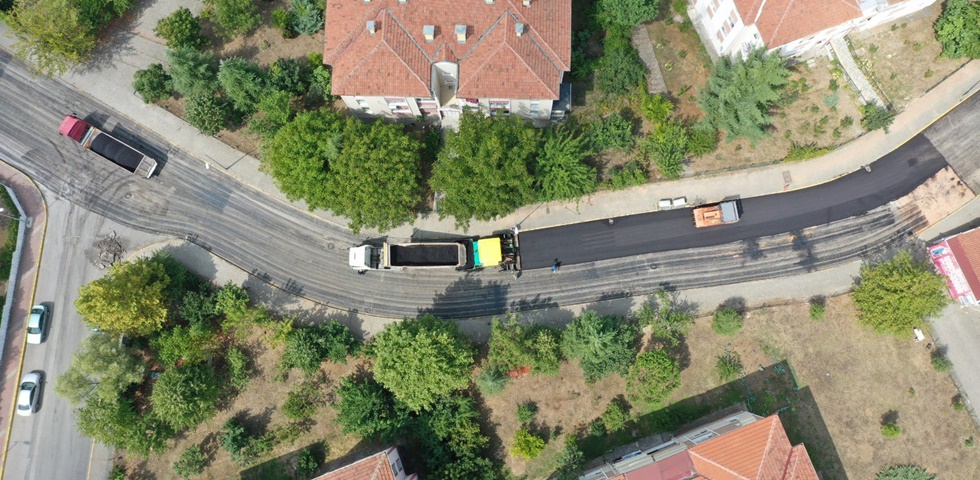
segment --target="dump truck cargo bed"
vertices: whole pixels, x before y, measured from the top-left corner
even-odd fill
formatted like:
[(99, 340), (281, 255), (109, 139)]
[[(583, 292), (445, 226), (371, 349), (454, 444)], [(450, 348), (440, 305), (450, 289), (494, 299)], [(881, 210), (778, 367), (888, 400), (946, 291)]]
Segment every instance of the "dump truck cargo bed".
[(387, 265), (394, 267), (463, 267), (466, 260), (466, 253), (465, 246), (460, 243), (427, 243), (405, 244), (389, 244), (385, 247), (388, 254)]

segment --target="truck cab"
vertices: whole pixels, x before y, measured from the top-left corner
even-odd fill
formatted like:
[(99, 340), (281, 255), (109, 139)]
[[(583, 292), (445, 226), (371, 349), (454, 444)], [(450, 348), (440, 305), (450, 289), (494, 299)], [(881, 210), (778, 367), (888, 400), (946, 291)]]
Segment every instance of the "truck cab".
[(370, 245), (362, 245), (353, 247), (349, 251), (349, 266), (353, 269), (359, 272), (363, 272), (380, 268), (380, 249)]

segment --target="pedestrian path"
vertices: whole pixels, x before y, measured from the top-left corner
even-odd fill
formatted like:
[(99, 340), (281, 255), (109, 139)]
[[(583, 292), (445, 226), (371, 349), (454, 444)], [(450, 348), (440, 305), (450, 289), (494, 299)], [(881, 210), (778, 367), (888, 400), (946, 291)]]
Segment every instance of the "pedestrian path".
[(845, 36), (835, 36), (830, 43), (831, 48), (845, 73), (859, 92), (865, 104), (876, 104), (882, 106), (886, 106), (880, 97), (852, 56), (849, 46)]
[[(557, 202), (529, 205), (495, 221), (472, 222), (465, 234), (482, 235), (519, 226), (524, 230), (654, 211), (660, 198), (686, 197), (691, 204), (716, 201), (726, 198), (759, 196), (797, 189), (829, 181), (858, 169), (901, 145), (980, 88), (980, 62), (972, 61), (951, 75), (938, 87), (913, 102), (897, 117), (888, 134), (881, 131), (871, 132), (822, 157), (804, 162), (752, 168), (721, 174), (689, 177), (675, 181), (655, 183), (620, 191), (601, 191), (574, 202)], [(164, 16), (175, 7), (158, 1), (140, 12), (129, 33), (116, 36), (108, 51), (99, 66), (70, 72), (60, 78), (127, 117), (130, 122), (138, 123), (152, 130), (201, 161), (201, 168), (211, 168), (230, 174), (242, 182), (284, 202), (289, 201), (277, 189), (273, 180), (261, 170), (258, 158), (234, 150), (216, 138), (202, 135), (184, 121), (161, 108), (143, 103), (136, 94), (120, 96), (120, 92), (132, 92), (132, 78), (134, 71), (164, 58), (165, 46), (153, 35), (151, 22), (143, 19)], [(458, 231), (452, 218), (439, 219), (437, 214), (422, 215), (412, 224), (384, 233), (396, 241)], [(315, 216), (344, 227), (348, 221), (327, 211), (313, 211)], [(0, 24), (0, 47), (9, 49), (13, 42), (4, 25)], [(193, 11), (200, 11), (198, 2), (188, 6)], [(304, 202), (291, 202), (301, 209), (306, 209)], [(364, 235), (377, 235), (381, 232), (365, 230)], [(160, 175), (169, 174), (164, 166)]]
[(646, 66), (647, 72), (647, 92), (652, 95), (655, 94), (667, 93), (667, 88), (661, 71), (661, 67), (655, 53), (654, 45), (650, 37), (648, 29), (646, 25), (642, 24), (636, 26), (631, 39), (631, 43), (637, 51), (640, 58)]

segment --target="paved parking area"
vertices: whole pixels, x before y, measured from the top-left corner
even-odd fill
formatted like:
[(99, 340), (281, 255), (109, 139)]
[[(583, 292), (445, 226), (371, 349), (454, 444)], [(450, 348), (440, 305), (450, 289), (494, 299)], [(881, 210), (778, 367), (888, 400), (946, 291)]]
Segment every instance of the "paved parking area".
[(932, 327), (935, 343), (941, 348), (946, 348), (947, 357), (954, 363), (954, 375), (960, 389), (973, 415), (974, 421), (980, 425), (976, 412), (980, 402), (980, 371), (977, 367), (980, 363), (980, 307), (969, 307), (953, 304), (946, 309), (940, 317), (932, 322)]

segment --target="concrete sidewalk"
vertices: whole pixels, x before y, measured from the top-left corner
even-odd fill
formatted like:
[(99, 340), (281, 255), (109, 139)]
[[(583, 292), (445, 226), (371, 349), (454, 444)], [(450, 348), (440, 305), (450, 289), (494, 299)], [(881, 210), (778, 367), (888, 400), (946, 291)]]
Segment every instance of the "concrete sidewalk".
[[(467, 234), (485, 234), (519, 225), (525, 230), (652, 211), (659, 199), (685, 196), (690, 203), (702, 203), (733, 197), (752, 197), (802, 188), (828, 181), (858, 169), (901, 145), (980, 88), (980, 62), (974, 61), (967, 64), (926, 95), (910, 104), (896, 119), (888, 134), (878, 131), (867, 134), (823, 157), (804, 162), (747, 169), (720, 175), (687, 178), (676, 181), (651, 184), (623, 191), (604, 191), (588, 196), (579, 203), (553, 203), (530, 205), (502, 218), (487, 222), (473, 222)], [(62, 79), (128, 117), (131, 122), (142, 124), (201, 160), (201, 168), (214, 168), (227, 173), (275, 198), (288, 202), (278, 190), (270, 177), (260, 171), (260, 163), (255, 157), (236, 151), (212, 137), (203, 136), (182, 120), (159, 107), (144, 104), (133, 92), (131, 85), (133, 72), (150, 64), (164, 61), (166, 47), (151, 31), (157, 20), (183, 5), (198, 13), (202, 3), (192, 0), (155, 2), (128, 26), (131, 31), (118, 33), (93, 63), (64, 75)], [(387, 233), (391, 238), (406, 239), (418, 230), (429, 232), (452, 232), (456, 231), (452, 218), (439, 220), (435, 214), (419, 218), (413, 225), (402, 226)], [(338, 225), (346, 225), (346, 219), (320, 210), (315, 215)], [(0, 47), (9, 48), (13, 42), (4, 26), (0, 23)], [(299, 208), (306, 209), (302, 202), (292, 202)], [(379, 232), (365, 231), (369, 236)]]

